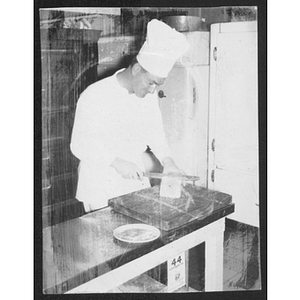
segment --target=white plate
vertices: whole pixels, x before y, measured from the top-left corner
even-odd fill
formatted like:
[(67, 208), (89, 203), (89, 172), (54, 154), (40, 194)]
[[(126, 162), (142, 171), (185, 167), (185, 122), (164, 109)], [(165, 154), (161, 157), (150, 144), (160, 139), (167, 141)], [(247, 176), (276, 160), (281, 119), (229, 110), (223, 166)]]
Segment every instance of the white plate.
[(143, 224), (129, 224), (118, 227), (114, 230), (113, 234), (115, 238), (121, 241), (129, 243), (146, 243), (152, 241), (156, 239), (160, 236), (160, 230), (155, 227), (149, 225)]

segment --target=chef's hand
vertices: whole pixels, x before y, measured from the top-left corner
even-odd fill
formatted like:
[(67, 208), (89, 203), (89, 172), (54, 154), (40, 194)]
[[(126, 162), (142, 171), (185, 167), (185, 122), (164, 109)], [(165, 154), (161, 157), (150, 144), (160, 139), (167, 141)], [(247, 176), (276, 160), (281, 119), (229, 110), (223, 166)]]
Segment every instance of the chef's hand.
[(116, 170), (123, 178), (128, 179), (142, 180), (143, 178), (143, 171), (135, 164), (129, 161), (127, 161), (117, 157), (113, 162), (113, 163), (110, 165), (116, 169)]

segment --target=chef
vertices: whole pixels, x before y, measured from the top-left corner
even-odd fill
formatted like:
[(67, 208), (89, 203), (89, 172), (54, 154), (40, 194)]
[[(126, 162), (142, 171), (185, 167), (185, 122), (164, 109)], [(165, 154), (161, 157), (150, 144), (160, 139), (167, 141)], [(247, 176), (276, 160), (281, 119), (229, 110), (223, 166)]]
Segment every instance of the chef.
[(71, 151), (80, 161), (78, 169), (78, 182), (76, 198), (84, 204), (85, 211), (89, 212), (107, 206), (108, 199), (149, 187), (149, 179), (142, 175), (148, 162), (144, 152), (148, 145), (162, 164), (164, 173), (176, 172), (181, 173), (171, 157), (163, 128), (161, 113), (159, 109), (156, 88), (164, 82), (176, 60), (188, 50), (189, 44), (184, 36), (161, 21), (154, 19), (148, 23), (146, 40), (138, 54), (127, 68), (120, 70), (110, 77), (101, 80), (89, 86), (80, 96), (77, 105), (71, 140)]

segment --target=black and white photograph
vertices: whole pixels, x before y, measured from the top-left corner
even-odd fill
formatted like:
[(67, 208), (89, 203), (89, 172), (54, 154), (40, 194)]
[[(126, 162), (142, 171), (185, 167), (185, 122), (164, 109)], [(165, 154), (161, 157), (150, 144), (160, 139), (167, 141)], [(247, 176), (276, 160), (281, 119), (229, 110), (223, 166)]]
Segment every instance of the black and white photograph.
[(39, 188), (39, 198), (35, 197), (36, 258), (39, 262), (35, 268), (36, 292), (42, 296), (74, 295), (103, 295), (118, 298), (118, 294), (176, 294), (207, 297), (217, 292), (222, 299), (266, 299), (266, 144), (266, 38), (265, 33), (266, 1), (259, 5), (245, 1), (239, 6), (229, 4), (201, 6), (201, 1), (188, 5), (142, 6), (116, 6), (80, 5), (35, 1), (35, 83), (36, 141), (40, 148), (39, 154), (35, 156), (35, 191)]

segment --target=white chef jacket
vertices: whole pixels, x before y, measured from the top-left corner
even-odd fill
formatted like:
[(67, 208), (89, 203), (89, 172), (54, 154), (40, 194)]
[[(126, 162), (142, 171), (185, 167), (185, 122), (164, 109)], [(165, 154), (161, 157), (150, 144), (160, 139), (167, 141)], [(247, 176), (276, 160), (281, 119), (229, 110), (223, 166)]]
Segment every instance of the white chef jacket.
[(71, 140), (71, 151), (80, 161), (78, 169), (78, 182), (76, 198), (84, 203), (85, 211), (95, 210), (108, 205), (108, 199), (136, 191), (150, 186), (148, 178), (144, 178), (143, 181), (131, 179), (124, 179), (111, 165), (116, 156), (134, 163), (143, 171), (142, 153), (146, 150), (148, 144), (159, 160), (170, 155), (169, 149), (164, 132), (161, 114), (158, 104), (157, 94), (148, 94), (143, 98), (138, 98), (135, 94), (131, 94), (117, 82), (116, 73), (112, 76), (99, 81), (91, 85), (83, 92), (78, 100)]

